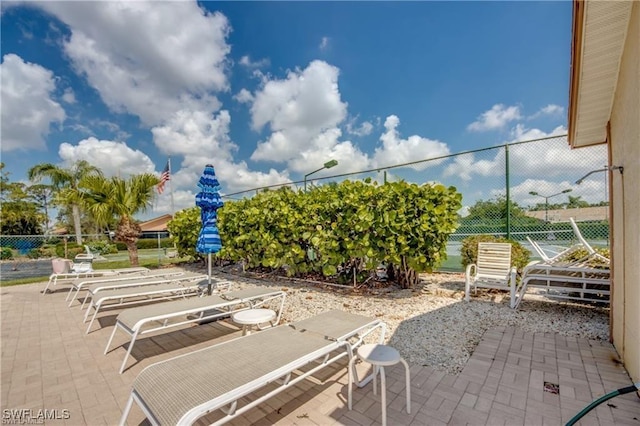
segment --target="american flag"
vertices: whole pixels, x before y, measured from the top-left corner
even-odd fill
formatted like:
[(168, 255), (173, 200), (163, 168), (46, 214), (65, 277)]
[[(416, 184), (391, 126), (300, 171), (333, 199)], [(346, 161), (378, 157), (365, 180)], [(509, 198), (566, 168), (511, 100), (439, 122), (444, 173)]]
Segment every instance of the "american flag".
[(164, 169), (161, 174), (160, 178), (160, 182), (157, 185), (157, 193), (162, 194), (164, 190), (165, 183), (170, 180), (170, 165), (168, 160), (167, 163)]

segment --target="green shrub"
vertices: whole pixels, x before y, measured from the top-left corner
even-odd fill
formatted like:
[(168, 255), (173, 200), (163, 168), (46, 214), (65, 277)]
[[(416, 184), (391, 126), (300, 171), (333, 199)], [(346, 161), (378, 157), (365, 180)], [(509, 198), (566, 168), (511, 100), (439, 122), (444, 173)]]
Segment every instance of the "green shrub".
[(485, 242), (512, 243), (511, 253), (512, 264), (517, 267), (519, 273), (521, 273), (524, 268), (528, 264), (531, 253), (518, 242), (514, 240), (509, 240), (502, 237), (497, 237), (490, 235), (482, 234), (484, 235), (476, 235), (465, 238), (462, 242), (462, 246), (460, 250), (462, 267), (466, 269), (467, 265), (472, 264), (477, 262), (477, 255), (478, 243)]
[[(67, 259), (73, 259), (77, 255), (86, 252), (84, 246), (81, 246), (75, 243), (67, 243)], [(55, 248), (55, 253), (57, 257), (65, 258), (65, 243), (58, 243)]]
[(108, 240), (97, 240), (87, 243), (87, 244), (93, 253), (98, 253), (102, 255), (109, 254), (113, 254), (118, 252), (118, 249), (115, 244), (110, 243)]
[(9, 247), (0, 247), (0, 259), (2, 260), (6, 260), (13, 259), (13, 252), (11, 248)]
[[(579, 261), (587, 257), (589, 253), (586, 249), (582, 248), (572, 252), (562, 260), (569, 262), (574, 262)], [(608, 268), (609, 264), (605, 261), (601, 259), (595, 258), (591, 258), (586, 262), (588, 266), (595, 268)], [(599, 254), (610, 260), (610, 252), (609, 248), (602, 248), (598, 247), (593, 249)]]

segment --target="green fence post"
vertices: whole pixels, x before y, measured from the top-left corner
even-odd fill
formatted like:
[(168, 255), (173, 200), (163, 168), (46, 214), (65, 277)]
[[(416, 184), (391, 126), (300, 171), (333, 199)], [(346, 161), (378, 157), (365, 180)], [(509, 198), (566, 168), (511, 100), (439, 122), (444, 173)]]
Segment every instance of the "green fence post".
[(509, 168), (509, 146), (507, 143), (505, 146), (505, 163), (506, 185), (506, 238), (510, 239), (511, 228), (510, 213), (510, 181), (509, 177), (510, 173)]

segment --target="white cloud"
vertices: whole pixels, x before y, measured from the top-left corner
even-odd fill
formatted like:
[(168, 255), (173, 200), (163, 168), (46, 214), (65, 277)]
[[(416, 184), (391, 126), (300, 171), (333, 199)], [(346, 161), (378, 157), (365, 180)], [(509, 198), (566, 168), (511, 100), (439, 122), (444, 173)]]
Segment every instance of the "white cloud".
[(552, 104), (550, 104), (542, 108), (534, 114), (528, 117), (528, 119), (534, 119), (544, 115), (557, 116), (562, 115), (564, 112), (564, 107), (558, 105)]
[(248, 89), (242, 88), (235, 96), (234, 94), (234, 99), (240, 103), (249, 103), (253, 102), (254, 98), (250, 91), (246, 90)]
[(3, 61), (0, 67), (1, 86), (0, 91), (2, 103), (1, 114), (2, 140), (2, 151), (41, 149), (45, 148), (45, 138), (52, 123), (62, 123), (66, 116), (64, 109), (51, 98), (55, 88), (54, 76), (52, 72), (39, 65), (25, 62), (18, 56), (14, 54), (8, 54), (3, 57)]
[(495, 104), (490, 110), (486, 111), (479, 116), (476, 121), (467, 126), (467, 130), (479, 132), (503, 128), (508, 122), (521, 119), (520, 108), (517, 106), (512, 106), (506, 107), (502, 104)]
[(239, 64), (248, 68), (260, 68), (265, 67), (270, 65), (270, 61), (268, 58), (264, 58), (260, 60), (254, 61), (252, 61), (249, 55), (245, 55), (244, 57), (243, 55), (239, 61)]
[(154, 165), (150, 158), (141, 151), (129, 147), (127, 143), (107, 140), (98, 140), (94, 136), (80, 141), (76, 146), (66, 142), (61, 144), (58, 152), (61, 159), (69, 165), (81, 160), (85, 160), (101, 169), (106, 176), (114, 176), (118, 175), (125, 177), (133, 174), (146, 173), (156, 173)]
[[(64, 49), (79, 74), (84, 75), (91, 86), (95, 88), (111, 110), (138, 115), (145, 124), (159, 124), (178, 110), (189, 108), (214, 111), (221, 105), (212, 93), (229, 89), (225, 70), (230, 47), (226, 41), (230, 28), (227, 18), (222, 14), (205, 12), (194, 2), (143, 2), (111, 1), (107, 2), (43, 2), (38, 4), (67, 24), (71, 31), (71, 36), (64, 44)], [(175, 28), (180, 28), (179, 38), (175, 32)]]
[[(572, 175), (577, 177), (586, 170), (601, 168), (606, 162), (606, 146), (602, 145), (574, 150), (569, 149), (566, 139), (566, 129), (562, 126), (557, 127), (548, 133), (538, 129), (527, 129), (519, 123), (511, 132), (512, 140), (504, 142), (511, 144), (518, 142), (547, 138), (551, 139), (531, 144), (517, 144), (510, 147), (509, 154), (510, 173), (514, 176), (544, 176), (550, 178)], [(501, 148), (496, 150), (494, 154), (490, 151), (485, 154), (473, 153), (456, 156), (453, 162), (446, 167), (444, 176), (459, 176), (464, 180), (469, 181), (475, 176), (499, 176), (505, 174), (505, 150)], [(477, 155), (492, 155), (490, 158), (477, 159)]]
[(359, 126), (356, 125), (357, 117), (352, 117), (346, 124), (346, 129), (347, 133), (357, 136), (366, 136), (372, 133), (374, 126), (371, 122), (367, 121), (363, 121)]
[(75, 95), (73, 89), (69, 88), (66, 88), (63, 95), (62, 96), (62, 100), (67, 103), (70, 104), (75, 104), (76, 100)]
[(251, 157), (252, 160), (287, 161), (296, 158), (300, 152), (313, 147), (313, 143), (319, 135), (341, 123), (346, 116), (347, 104), (342, 102), (338, 86), (339, 69), (322, 61), (313, 61), (303, 70), (290, 70), (284, 80), (266, 80), (261, 89), (254, 94), (255, 99), (251, 107), (252, 127), (256, 130), (261, 130), (267, 123), (273, 133), (266, 141), (260, 142)]
[(155, 144), (160, 151), (172, 157), (184, 157), (183, 163), (172, 165), (177, 171), (171, 179), (175, 190), (196, 190), (196, 183), (206, 164), (213, 164), (223, 187), (224, 193), (235, 192), (260, 186), (291, 182), (286, 171), (281, 173), (272, 169), (267, 173), (250, 171), (245, 162), (235, 162), (234, 155), (238, 148), (231, 140), (229, 136), (229, 127), (231, 120), (228, 111), (222, 110), (215, 117), (203, 111), (178, 111), (164, 126), (158, 126), (152, 129)]
[[(445, 143), (415, 135), (410, 136), (406, 139), (402, 139), (396, 129), (400, 122), (398, 116), (392, 115), (386, 118), (384, 125), (386, 132), (381, 135), (382, 147), (376, 148), (372, 164), (374, 168), (406, 163), (418, 160), (425, 159), (434, 158), (447, 155), (451, 152)], [(439, 164), (445, 160), (437, 160), (415, 164), (410, 167), (416, 170), (423, 170), (431, 166)]]
[(325, 50), (328, 48), (330, 39), (328, 38), (330, 37), (323, 36), (321, 39), (320, 45), (319, 46), (320, 50)]

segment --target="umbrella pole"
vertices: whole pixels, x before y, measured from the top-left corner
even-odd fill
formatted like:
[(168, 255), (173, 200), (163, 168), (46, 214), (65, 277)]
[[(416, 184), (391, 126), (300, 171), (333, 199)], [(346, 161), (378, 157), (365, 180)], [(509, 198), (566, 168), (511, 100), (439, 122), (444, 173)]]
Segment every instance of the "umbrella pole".
[(211, 263), (211, 253), (208, 253), (208, 295), (211, 295), (212, 293), (212, 286), (211, 275), (212, 275), (211, 268), (212, 270)]

